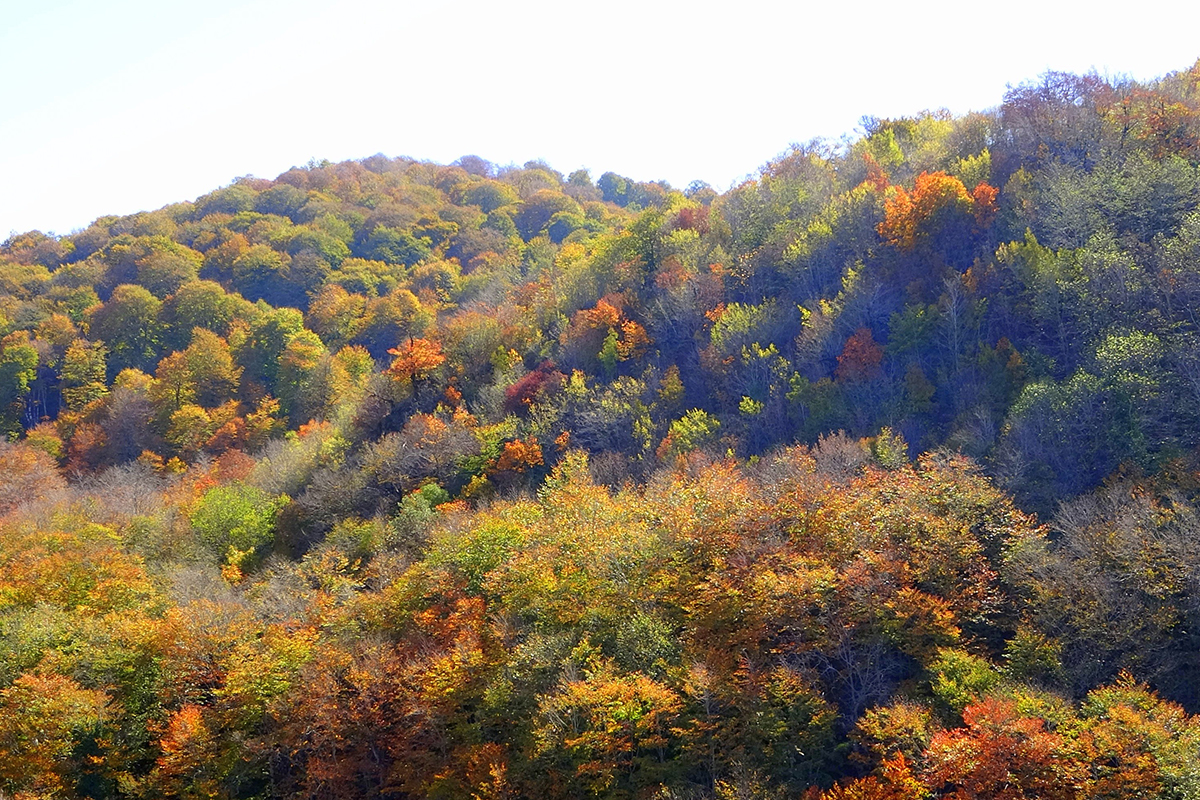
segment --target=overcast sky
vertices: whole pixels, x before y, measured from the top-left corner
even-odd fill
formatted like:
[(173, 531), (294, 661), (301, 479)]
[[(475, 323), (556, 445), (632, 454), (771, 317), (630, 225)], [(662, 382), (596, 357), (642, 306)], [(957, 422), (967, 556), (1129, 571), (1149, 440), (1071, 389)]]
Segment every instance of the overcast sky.
[(448, 162), (471, 152), (503, 165), (541, 158), (564, 173), (582, 167), (683, 186), (698, 178), (724, 190), (794, 142), (852, 134), (861, 116), (894, 117), (943, 106), (957, 113), (998, 105), (1006, 88), (1051, 69), (1126, 74), (1143, 80), (1189, 66), (1200, 56), (1200, 3), (1141, 3), (1112, 14), (1096, 3), (1018, 0), (1004, 4), (959, 2), (659, 2), (640, 0), (593, 3), (535, 2), (406, 2), (282, 0), (85, 0), (0, 0), (0, 238), (33, 228), (65, 234), (104, 214), (126, 214), (196, 197), (245, 174), (270, 177), (309, 160), (362, 158), (378, 152)]

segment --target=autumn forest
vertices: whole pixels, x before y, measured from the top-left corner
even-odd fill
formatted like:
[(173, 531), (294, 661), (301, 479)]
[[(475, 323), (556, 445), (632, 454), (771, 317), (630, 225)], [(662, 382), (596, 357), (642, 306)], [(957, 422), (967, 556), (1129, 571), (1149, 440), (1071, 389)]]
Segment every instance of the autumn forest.
[(380, 155), (345, 163), (311, 162), (269, 180), (250, 177), (158, 211), (103, 217), (71, 235), (15, 234), (0, 247), (0, 799), (337, 799), (900, 800), (923, 798), (1200, 798), (1200, 63), (1151, 82), (1052, 72), (1012, 88), (987, 112), (864, 119), (853, 138), (796, 144), (729, 191), (556, 170), (541, 160), (503, 167), (470, 155), (446, 165)]

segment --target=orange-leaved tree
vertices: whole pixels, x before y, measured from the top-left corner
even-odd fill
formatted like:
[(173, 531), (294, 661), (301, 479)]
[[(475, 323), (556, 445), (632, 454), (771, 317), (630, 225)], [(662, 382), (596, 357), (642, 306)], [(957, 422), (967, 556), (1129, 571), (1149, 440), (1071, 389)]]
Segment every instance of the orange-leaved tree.
[(1074, 762), (1064, 757), (1064, 738), (1058, 734), (1048, 731), (1044, 719), (1021, 716), (1014, 701), (991, 697), (967, 707), (962, 714), (967, 727), (943, 731), (935, 734), (926, 753), (928, 764), (927, 780), (931, 788), (957, 800), (1022, 800), (1029, 797), (1050, 800), (1076, 798)]
[(446, 358), (439, 343), (435, 340), (420, 338), (410, 338), (407, 342), (396, 348), (389, 349), (388, 353), (395, 358), (387, 372), (393, 379), (402, 382), (416, 382), (429, 377), (445, 362)]
[(879, 224), (879, 232), (886, 242), (904, 253), (913, 253), (926, 257), (939, 256), (951, 265), (961, 267), (969, 266), (973, 251), (972, 238), (989, 225), (995, 213), (997, 190), (986, 183), (981, 183), (970, 192), (960, 179), (940, 171), (922, 173), (917, 177), (912, 192), (897, 186), (885, 204), (885, 220)]

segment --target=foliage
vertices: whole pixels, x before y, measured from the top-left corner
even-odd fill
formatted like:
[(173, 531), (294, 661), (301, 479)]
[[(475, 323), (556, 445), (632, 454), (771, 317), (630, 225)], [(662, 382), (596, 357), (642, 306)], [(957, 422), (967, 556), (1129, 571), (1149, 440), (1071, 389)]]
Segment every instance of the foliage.
[(895, 119), (864, 118), (859, 138), (794, 146), (728, 192), (558, 171), (539, 161), (501, 167), (468, 155), (449, 165), (381, 156), (293, 168), (272, 180), (246, 177), (186, 204), (106, 218), (69, 235), (16, 234), (0, 245), (0, 795), (18, 797), (673, 798), (1200, 797), (1200, 608), (1196, 577), (1200, 476), (1200, 66), (1151, 81), (1057, 73), (1011, 88), (995, 110), (958, 117), (942, 111)]
[(213, 487), (201, 496), (189, 515), (189, 520), (201, 542), (219, 556), (238, 566), (247, 558), (257, 554), (272, 542), (276, 515), (286, 502), (286, 498), (273, 498), (259, 488), (236, 481), (229, 484)]

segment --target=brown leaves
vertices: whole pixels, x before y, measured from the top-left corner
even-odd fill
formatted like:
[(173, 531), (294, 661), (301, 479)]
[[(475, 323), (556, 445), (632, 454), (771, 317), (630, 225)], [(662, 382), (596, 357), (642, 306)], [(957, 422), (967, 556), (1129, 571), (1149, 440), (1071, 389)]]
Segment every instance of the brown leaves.
[(867, 380), (879, 376), (883, 355), (883, 348), (875, 342), (870, 328), (861, 327), (846, 341), (842, 353), (837, 356), (838, 365), (835, 373), (839, 381), (852, 382)]
[(25, 444), (12, 444), (0, 440), (0, 518), (9, 513), (20, 504), (44, 498), (65, 488), (66, 484), (49, 454)]

